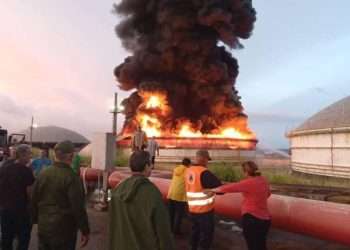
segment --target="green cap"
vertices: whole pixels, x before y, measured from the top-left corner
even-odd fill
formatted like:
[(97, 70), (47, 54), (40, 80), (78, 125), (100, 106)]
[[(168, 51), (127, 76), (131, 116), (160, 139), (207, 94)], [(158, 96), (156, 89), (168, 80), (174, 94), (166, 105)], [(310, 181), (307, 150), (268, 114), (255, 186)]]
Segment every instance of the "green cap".
[(59, 151), (64, 154), (74, 153), (75, 147), (73, 143), (71, 141), (67, 140), (65, 141), (63, 141), (56, 144), (54, 148), (55, 151)]

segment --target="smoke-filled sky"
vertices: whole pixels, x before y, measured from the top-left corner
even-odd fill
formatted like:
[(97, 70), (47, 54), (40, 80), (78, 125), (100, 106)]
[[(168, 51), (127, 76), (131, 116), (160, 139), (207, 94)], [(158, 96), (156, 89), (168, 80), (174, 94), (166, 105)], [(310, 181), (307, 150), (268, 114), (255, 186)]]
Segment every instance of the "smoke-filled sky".
[[(113, 1), (78, 0), (74, 1), (62, 0), (2, 0), (0, 6), (0, 125), (7, 128), (12, 132), (28, 127), (33, 114), (38, 125), (56, 125), (75, 130), (89, 137), (95, 131), (103, 131), (111, 129), (111, 117), (109, 109), (113, 96), (113, 92), (117, 90), (113, 75), (113, 68), (123, 61), (127, 55), (113, 31), (119, 19), (111, 13)], [(240, 65), (240, 74), (237, 81), (237, 86), (250, 121), (250, 125), (256, 132), (262, 145), (274, 147), (284, 147), (288, 144), (283, 133), (296, 126), (313, 113), (350, 93), (350, 74), (345, 60), (350, 57), (348, 46), (350, 42), (350, 17), (348, 13), (350, 2), (346, 0), (327, 1), (311, 0), (306, 1), (288, 0), (256, 0), (252, 2), (258, 13), (258, 17), (253, 35), (249, 40), (243, 42), (245, 49), (233, 52)], [(129, 93), (121, 93), (125, 98)]]

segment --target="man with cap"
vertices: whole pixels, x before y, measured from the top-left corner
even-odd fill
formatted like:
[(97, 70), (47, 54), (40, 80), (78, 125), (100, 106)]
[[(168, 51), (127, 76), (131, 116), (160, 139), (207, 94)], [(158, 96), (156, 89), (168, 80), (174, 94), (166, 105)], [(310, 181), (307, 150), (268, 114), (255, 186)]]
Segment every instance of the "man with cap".
[(158, 189), (148, 178), (151, 173), (150, 159), (148, 151), (136, 151), (130, 156), (129, 163), (132, 172), (131, 176), (123, 181), (113, 190), (110, 205), (109, 250), (134, 250), (138, 249), (143, 250), (174, 250), (173, 242), (170, 225), (168, 212), (163, 202), (161, 193)]
[(85, 205), (85, 201), (84, 192), (79, 178), (72, 170), (71, 165), (74, 153), (74, 144), (69, 141), (64, 141), (57, 144), (54, 149), (55, 155), (55, 161), (53, 165), (43, 170), (37, 179), (34, 187), (32, 200), (33, 206), (33, 223), (38, 225), (39, 250), (74, 250), (76, 245), (77, 233), (79, 230), (81, 233), (81, 239), (80, 246), (83, 247), (88, 243), (89, 237), (89, 228), (87, 215)]
[(213, 174), (207, 168), (208, 163), (211, 159), (207, 150), (200, 150), (196, 152), (196, 164), (187, 169), (185, 175), (185, 180), (186, 192), (189, 210), (192, 222), (191, 250), (209, 250), (212, 244), (215, 224), (214, 219), (214, 210), (215, 194), (211, 192), (206, 192), (206, 189), (222, 186), (220, 180)]

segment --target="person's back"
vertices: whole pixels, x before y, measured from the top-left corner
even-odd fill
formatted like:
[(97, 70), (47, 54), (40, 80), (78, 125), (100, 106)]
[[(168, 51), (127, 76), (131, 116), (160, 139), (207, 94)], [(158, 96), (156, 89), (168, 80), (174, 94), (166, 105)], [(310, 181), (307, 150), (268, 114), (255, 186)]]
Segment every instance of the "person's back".
[(31, 232), (31, 225), (29, 205), (30, 194), (31, 186), (35, 180), (31, 170), (27, 165), (30, 161), (32, 153), (31, 152), (31, 148), (27, 145), (19, 145), (16, 154), (16, 159), (8, 162), (0, 170), (0, 196), (1, 218), (1, 232), (2, 234), (1, 249), (6, 250), (13, 249), (13, 243), (15, 238), (17, 238), (18, 245), (18, 249), (24, 250), (28, 249)]
[(140, 150), (144, 150), (147, 146), (147, 136), (145, 132), (140, 128), (142, 127), (138, 127), (137, 131), (135, 131), (135, 132), (132, 139), (132, 147), (133, 151)]
[(168, 199), (168, 204), (170, 217), (171, 227), (174, 234), (181, 235), (181, 228), (182, 220), (186, 213), (187, 204), (187, 200), (185, 184), (185, 175), (186, 169), (190, 166), (191, 162), (189, 158), (183, 158), (182, 165), (178, 165), (173, 171), (173, 174), (167, 197)]
[(147, 149), (148, 153), (149, 152), (151, 157), (155, 156), (159, 146), (158, 145), (157, 141), (153, 138), (148, 142)]
[(14, 163), (15, 161), (15, 159), (6, 159), (2, 161), (1, 166), (1, 167), (5, 167), (6, 166)]
[(74, 190), (69, 190), (73, 187), (80, 186), (80, 181), (69, 166), (62, 166), (61, 163), (54, 163), (54, 165), (42, 171), (42, 172), (37, 181), (36, 188), (36, 192), (39, 197), (34, 197), (37, 199), (38, 223), (39, 234), (42, 234), (50, 236), (54, 236), (58, 230), (63, 234), (71, 235), (73, 229), (75, 233), (77, 226), (75, 222), (74, 216), (70, 202), (70, 193), (74, 192)]
[[(156, 250), (171, 249), (171, 241), (170, 234), (167, 236), (167, 232), (161, 224), (168, 220), (168, 215), (163, 203), (161, 195), (158, 189), (146, 178), (142, 176), (133, 176), (122, 182), (113, 192), (112, 197), (111, 209), (115, 213), (111, 213), (110, 219), (111, 223), (117, 222), (111, 233), (117, 237), (112, 237), (111, 245), (113, 246), (112, 250), (120, 250), (149, 249)], [(169, 243), (163, 240), (158, 242), (158, 235), (163, 233), (166, 237), (169, 237)]]
[[(132, 176), (120, 183), (112, 192), (112, 196), (110, 210), (110, 238), (109, 250), (115, 250), (173, 250), (174, 248), (170, 229), (169, 216), (165, 206), (163, 203), (161, 194), (155, 185), (148, 180), (147, 176), (141, 169), (138, 173), (134, 172)], [(130, 163), (135, 155), (143, 157), (142, 161), (148, 164), (147, 170), (150, 174), (149, 159), (149, 153), (142, 151), (136, 151), (131, 157)]]
[(17, 213), (28, 213), (28, 205), (27, 187), (33, 184), (34, 178), (32, 174), (30, 169), (24, 165), (12, 161), (6, 163), (6, 165), (1, 168), (0, 173), (1, 203), (1, 207), (7, 210), (10, 210)]
[(181, 201), (185, 202), (187, 201), (186, 197), (185, 180), (185, 174), (187, 167), (184, 165), (179, 165), (173, 170), (173, 174), (168, 194), (168, 199), (171, 199), (177, 201)]
[(33, 223), (38, 225), (38, 232), (40, 249), (75, 249), (76, 238), (78, 229), (82, 232), (84, 242), (81, 244), (86, 244), (88, 239), (89, 229), (88, 221), (85, 206), (85, 198), (80, 179), (73, 171), (69, 163), (73, 154), (73, 148), (68, 152), (60, 153), (65, 150), (65, 142), (58, 146), (56, 157), (58, 153), (62, 155), (58, 158), (68, 157), (69, 161), (56, 162), (51, 166), (43, 170), (37, 179), (33, 192)]
[(215, 188), (221, 185), (221, 181), (212, 173), (207, 169), (208, 161), (211, 160), (208, 150), (198, 150), (196, 153), (196, 165), (193, 165), (186, 170), (185, 177), (186, 192), (187, 196), (189, 211), (191, 216), (192, 224), (191, 249), (195, 250), (199, 249), (203, 250), (207, 250), (211, 249), (214, 233), (215, 226), (214, 211), (215, 195), (211, 192), (206, 193), (205, 189)]

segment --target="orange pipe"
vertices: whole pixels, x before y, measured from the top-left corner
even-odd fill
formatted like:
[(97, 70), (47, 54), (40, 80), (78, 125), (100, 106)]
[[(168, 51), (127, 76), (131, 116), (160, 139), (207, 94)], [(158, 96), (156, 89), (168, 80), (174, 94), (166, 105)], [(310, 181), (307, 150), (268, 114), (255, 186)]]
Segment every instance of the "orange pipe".
[(85, 168), (80, 168), (80, 175), (81, 179), (85, 180), (86, 181), (91, 182), (98, 181), (98, 178), (102, 176), (103, 172), (102, 170), (98, 169), (91, 168), (87, 168), (83, 167)]
[[(272, 195), (269, 199), (268, 204), (269, 210), (272, 216), (272, 225), (283, 230), (307, 235), (326, 240), (338, 242), (343, 244), (350, 245), (350, 206), (341, 204), (292, 197), (277, 195)], [(234, 219), (241, 219), (241, 214), (240, 210), (242, 199), (241, 194), (226, 194), (224, 195), (217, 195), (215, 203), (215, 213), (219, 215)], [(150, 180), (158, 187), (162, 194), (164, 199), (166, 199), (170, 182), (170, 180), (156, 177), (150, 177)], [(115, 171), (109, 178), (109, 183), (111, 187), (115, 187), (122, 179), (127, 177), (129, 174), (121, 174)]]

